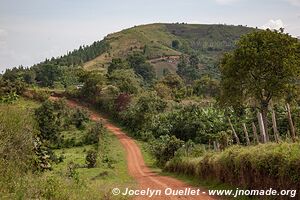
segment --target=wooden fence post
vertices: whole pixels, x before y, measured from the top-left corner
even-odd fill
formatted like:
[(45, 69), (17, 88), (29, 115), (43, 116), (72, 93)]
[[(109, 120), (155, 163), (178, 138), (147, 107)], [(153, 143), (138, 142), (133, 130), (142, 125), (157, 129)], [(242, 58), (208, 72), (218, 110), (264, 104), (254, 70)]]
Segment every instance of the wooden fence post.
[(231, 128), (234, 136), (236, 140), (237, 144), (240, 144), (240, 141), (238, 135), (237, 135), (233, 126), (229, 117), (228, 116), (228, 120)]
[(259, 125), (261, 137), (262, 139), (262, 143), (266, 143), (267, 139), (266, 136), (265, 129), (263, 121), (261, 112), (258, 112), (257, 115)]
[(272, 110), (272, 124), (274, 135), (275, 140), (278, 144), (279, 140), (279, 135), (277, 127), (276, 118), (275, 112), (276, 111)]
[(248, 133), (247, 128), (245, 123), (243, 123), (243, 127), (246, 139), (247, 146), (251, 145), (250, 144), (250, 141)]
[(255, 139), (257, 143), (260, 143), (259, 136), (258, 138), (257, 130), (256, 126), (254, 122), (252, 122), (252, 127), (254, 138), (253, 138), (255, 142)]

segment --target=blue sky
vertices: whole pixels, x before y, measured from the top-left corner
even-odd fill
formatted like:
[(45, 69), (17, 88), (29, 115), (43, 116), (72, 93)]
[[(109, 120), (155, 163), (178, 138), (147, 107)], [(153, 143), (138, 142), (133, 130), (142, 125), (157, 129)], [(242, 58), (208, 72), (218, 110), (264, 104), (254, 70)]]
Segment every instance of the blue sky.
[(221, 23), (240, 25), (245, 25), (263, 28), (269, 27), (274, 28), (284, 27), (286, 31), (295, 36), (300, 36), (300, 0), (208, 0), (204, 1), (196, 0), (111, 0), (107, 1), (97, 0), (14, 0), (0, 0), (0, 72), (6, 68), (10, 68), (19, 65), (30, 66), (45, 59), (62, 55), (71, 50), (83, 44), (89, 44), (96, 40), (100, 40), (106, 35), (113, 32), (136, 25), (158, 22), (173, 22), (206, 23), (210, 24)]

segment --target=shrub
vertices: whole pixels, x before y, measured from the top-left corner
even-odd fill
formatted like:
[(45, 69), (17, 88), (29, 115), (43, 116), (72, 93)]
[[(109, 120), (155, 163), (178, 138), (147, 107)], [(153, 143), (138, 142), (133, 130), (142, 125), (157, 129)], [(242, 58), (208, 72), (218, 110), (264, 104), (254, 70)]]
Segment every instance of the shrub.
[(99, 122), (95, 124), (87, 134), (85, 137), (84, 142), (86, 144), (97, 144), (99, 141), (99, 137), (103, 134), (105, 130), (104, 131), (104, 127), (102, 123)]
[(83, 128), (84, 126), (84, 122), (87, 122), (89, 119), (88, 114), (85, 110), (78, 108), (77, 108), (73, 115), (73, 123), (76, 127), (77, 128)]
[(174, 157), (175, 153), (184, 143), (184, 142), (178, 139), (174, 136), (164, 135), (166, 136), (161, 136), (157, 139), (152, 142), (150, 148), (151, 151), (155, 158), (156, 158), (157, 162), (158, 165), (162, 166), (168, 161), (172, 158)]
[(90, 150), (87, 152), (86, 161), (86, 166), (89, 168), (94, 168), (96, 166), (97, 160), (97, 152), (94, 150)]
[(27, 90), (23, 95), (26, 97), (42, 102), (47, 100), (50, 96), (50, 91), (48, 90), (42, 90), (35, 89), (31, 90)]

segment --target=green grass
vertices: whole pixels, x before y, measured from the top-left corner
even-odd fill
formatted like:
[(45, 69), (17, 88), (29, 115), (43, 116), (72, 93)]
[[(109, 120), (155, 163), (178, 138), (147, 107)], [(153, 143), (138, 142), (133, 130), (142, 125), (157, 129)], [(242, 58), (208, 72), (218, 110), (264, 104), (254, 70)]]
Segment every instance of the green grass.
[[(85, 158), (88, 150), (93, 149), (97, 149), (97, 145), (86, 145), (81, 147), (77, 147), (54, 150), (58, 156), (62, 155), (65, 157), (64, 161), (54, 166), (52, 173), (58, 176), (66, 176), (68, 164), (71, 162), (78, 164), (79, 168), (76, 169), (79, 175), (80, 180), (85, 184), (92, 188), (97, 190), (103, 194), (110, 193), (110, 190), (116, 187), (122, 189), (129, 187), (136, 188), (136, 184), (132, 177), (129, 176), (127, 169), (126, 157), (125, 152), (122, 146), (116, 137), (112, 133), (108, 133), (104, 137), (102, 142), (100, 142), (98, 150), (99, 154), (96, 168), (85, 168)], [(127, 197), (113, 197), (119, 199), (127, 199)], [(107, 162), (103, 162), (103, 158), (110, 160)]]

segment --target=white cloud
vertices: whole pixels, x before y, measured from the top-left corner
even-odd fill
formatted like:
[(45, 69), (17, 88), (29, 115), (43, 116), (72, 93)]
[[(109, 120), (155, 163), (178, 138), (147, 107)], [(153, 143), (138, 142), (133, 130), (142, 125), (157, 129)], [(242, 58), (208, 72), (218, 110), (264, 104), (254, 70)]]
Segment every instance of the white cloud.
[(260, 28), (267, 29), (267, 28), (273, 30), (277, 30), (281, 28), (284, 28), (284, 25), (281, 19), (274, 20), (272, 19), (270, 20)]
[(296, 6), (300, 6), (300, 0), (284, 0), (288, 2), (292, 5)]

